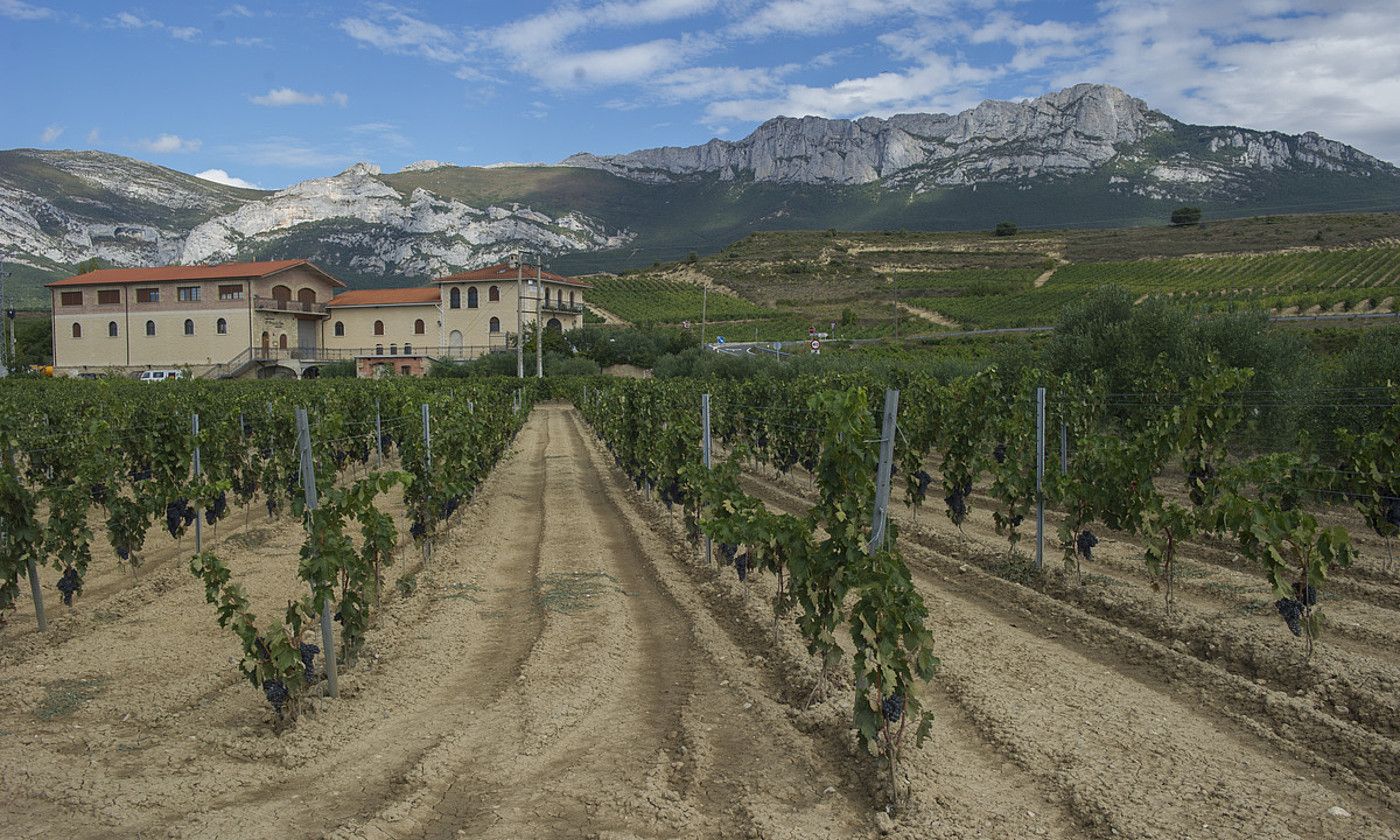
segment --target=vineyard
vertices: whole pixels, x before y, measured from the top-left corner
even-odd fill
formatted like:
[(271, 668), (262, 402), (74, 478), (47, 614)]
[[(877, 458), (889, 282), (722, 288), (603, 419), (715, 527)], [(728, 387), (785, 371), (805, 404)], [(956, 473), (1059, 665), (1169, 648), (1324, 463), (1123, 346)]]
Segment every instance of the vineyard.
[(702, 287), (692, 282), (644, 276), (600, 277), (590, 279), (594, 286), (589, 292), (589, 300), (606, 310), (631, 323), (678, 324), (685, 321), (701, 322), (702, 306), (709, 320), (716, 322), (770, 318), (779, 314), (729, 294), (717, 293), (705, 296)]
[(1400, 561), (1400, 390), (1338, 391), (1317, 398), (1352, 410), (1349, 426), (1321, 439), (1275, 440), (1258, 423), (1274, 396), (1251, 386), (1251, 372), (1215, 363), (1185, 382), (1163, 370), (1125, 392), (1030, 370), (954, 379), (850, 373), (776, 381), (558, 379), (541, 392), (500, 380), (213, 384), (11, 383), (1, 394), (4, 623), (0, 662), (7, 685), (0, 768), (17, 836), (40, 836), (80, 815), (76, 836), (566, 836), (1017, 836), (1396, 837), (1400, 824)]

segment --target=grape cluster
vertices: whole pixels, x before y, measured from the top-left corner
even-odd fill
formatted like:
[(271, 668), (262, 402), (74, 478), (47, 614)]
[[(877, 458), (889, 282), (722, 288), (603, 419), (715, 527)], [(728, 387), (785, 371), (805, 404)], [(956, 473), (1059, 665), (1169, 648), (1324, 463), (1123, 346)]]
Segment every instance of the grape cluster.
[(962, 486), (954, 489), (949, 495), (945, 496), (945, 502), (948, 508), (952, 521), (957, 525), (961, 525), (966, 517), (968, 508), (966, 500), (972, 489), (971, 482), (967, 482)]
[(148, 465), (134, 470), (129, 473), (130, 478), (133, 483), (151, 480), (152, 476), (152, 469)]
[(244, 416), (241, 420), (241, 428), (243, 437), (247, 438), (253, 436), (253, 427), (250, 421)]
[(1099, 542), (1097, 538), (1091, 530), (1086, 529), (1079, 533), (1076, 539), (1076, 548), (1086, 561), (1092, 560), (1091, 551)]
[(810, 473), (815, 472), (817, 464), (817, 460), (815, 456), (809, 455), (802, 458), (799, 462), (804, 469)]
[(124, 561), (128, 561), (130, 558), (130, 550), (128, 546), (124, 545), (120, 545), (116, 547), (116, 552), (119, 558)]
[(1209, 463), (1201, 467), (1191, 469), (1187, 475), (1187, 479), (1189, 490), (1189, 496), (1193, 504), (1198, 507), (1206, 503), (1206, 488), (1209, 482), (1215, 478), (1215, 470)]
[(1317, 590), (1312, 585), (1299, 582), (1295, 582), (1293, 587), (1294, 589), (1294, 599), (1304, 606), (1309, 607), (1317, 606)]
[(1015, 513), (1009, 519), (1009, 523), (1012, 528), (1018, 528), (1023, 523), (1024, 519), (1023, 514)]
[(90, 495), (91, 499), (94, 504), (105, 504), (108, 497), (108, 492), (106, 484), (102, 483), (95, 483), (90, 486)]
[(998, 443), (993, 450), (993, 457), (998, 465), (1005, 463), (1007, 448), (1005, 443)]
[(214, 501), (211, 507), (205, 509), (205, 519), (207, 524), (212, 525), (226, 514), (228, 508), (226, 492), (221, 491)]
[(904, 710), (904, 699), (902, 695), (898, 693), (894, 693), (882, 701), (882, 713), (885, 720), (890, 723), (898, 723), (902, 717)]
[(673, 509), (673, 505), (678, 504), (684, 505), (686, 500), (685, 495), (677, 481), (673, 480), (665, 487), (660, 491), (660, 498), (669, 511)]
[(460, 507), (461, 501), (461, 496), (452, 496), (443, 503), (440, 510), (440, 520), (446, 520)]
[(742, 583), (747, 580), (747, 576), (749, 565), (749, 554), (747, 552), (737, 555), (734, 559), (734, 565), (739, 579)]
[(277, 679), (270, 679), (263, 682), (263, 688), (266, 698), (276, 711), (279, 718), (282, 718), (285, 705), (290, 698), (290, 694), (282, 681)]
[(319, 646), (303, 642), (299, 646), (299, 653), (304, 669), (304, 678), (307, 684), (314, 684), (317, 680), (317, 676), (314, 669), (314, 658), (320, 651)]
[(720, 562), (726, 565), (734, 563), (736, 558), (737, 546), (721, 542), (718, 546)]
[(915, 491), (915, 498), (919, 501), (923, 501), (926, 497), (927, 489), (932, 481), (931, 475), (924, 470), (921, 469), (914, 473), (914, 476), (917, 481), (917, 487)]
[(166, 508), (166, 527), (172, 537), (177, 537), (183, 528), (193, 524), (195, 517), (195, 511), (189, 504), (187, 499), (181, 498), (169, 503)]
[(278, 509), (278, 501), (273, 497), (269, 496), (266, 501), (266, 506), (269, 518), (275, 517)]
[(1302, 635), (1302, 619), (1303, 603), (1293, 598), (1282, 598), (1275, 602), (1276, 608), (1295, 637)]
[(418, 540), (422, 539), (426, 536), (427, 532), (425, 523), (420, 518), (415, 518), (412, 523), (410, 529), (410, 533), (413, 539)]
[(1390, 497), (1383, 500), (1384, 508), (1385, 509), (1384, 520), (1393, 527), (1400, 528), (1400, 497)]
[(56, 585), (62, 594), (63, 604), (72, 607), (74, 595), (81, 595), (83, 581), (76, 568), (68, 566)]
[(380, 437), (380, 445), (383, 452), (387, 455), (394, 445), (393, 439), (389, 433), (383, 433)]

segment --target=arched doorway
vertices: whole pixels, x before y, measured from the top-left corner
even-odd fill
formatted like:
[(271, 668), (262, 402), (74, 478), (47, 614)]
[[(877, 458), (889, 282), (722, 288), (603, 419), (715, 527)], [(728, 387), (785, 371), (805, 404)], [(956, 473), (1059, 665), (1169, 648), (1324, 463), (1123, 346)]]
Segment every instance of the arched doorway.
[(314, 289), (308, 287), (299, 289), (297, 293), (297, 300), (302, 303), (308, 304), (312, 304), (316, 303), (316, 293)]
[(273, 287), (272, 292), (273, 299), (279, 301), (290, 301), (292, 296), (290, 288), (284, 285), (278, 285)]
[(278, 346), (280, 350), (284, 350), (288, 349), (288, 339), (287, 334), (283, 333), (279, 335)]
[(261, 348), (264, 354), (270, 350), (271, 344), (271, 340), (269, 332), (263, 331), (261, 335)]
[(460, 355), (463, 345), (463, 336), (462, 331), (453, 329), (449, 334), (448, 338), (450, 355)]
[(550, 318), (546, 323), (546, 329), (557, 332), (562, 332), (562, 325), (558, 318)]

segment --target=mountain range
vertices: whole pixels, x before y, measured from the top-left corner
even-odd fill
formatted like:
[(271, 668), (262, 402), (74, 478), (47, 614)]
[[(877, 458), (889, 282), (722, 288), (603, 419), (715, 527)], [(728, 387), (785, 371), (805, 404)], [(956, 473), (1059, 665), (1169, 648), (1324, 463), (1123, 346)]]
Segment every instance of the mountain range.
[(547, 253), (555, 270), (576, 272), (623, 268), (713, 250), (758, 229), (976, 229), (1010, 219), (1023, 226), (1112, 226), (1163, 222), (1173, 207), (1189, 201), (1214, 216), (1341, 209), (1400, 209), (1400, 168), (1321, 136), (1185, 124), (1112, 86), (1084, 84), (1021, 102), (988, 101), (958, 114), (910, 114), (853, 120), (777, 117), (742, 139), (610, 155), (576, 154), (555, 165), (461, 167), (428, 160), (387, 175), (369, 163), (273, 192), (228, 187), (155, 165), (104, 152), (21, 149), (0, 152), (0, 250), (23, 304), (47, 305), (40, 283), (70, 273), (74, 264), (94, 257), (115, 266), (293, 257), (309, 257), (356, 286), (398, 285), (463, 268), (487, 265), (520, 248)]

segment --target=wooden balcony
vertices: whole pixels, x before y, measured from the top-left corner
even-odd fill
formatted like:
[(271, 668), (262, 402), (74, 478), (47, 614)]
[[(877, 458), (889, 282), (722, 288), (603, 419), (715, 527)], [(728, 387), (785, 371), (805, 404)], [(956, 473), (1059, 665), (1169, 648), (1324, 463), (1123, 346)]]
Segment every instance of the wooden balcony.
[(295, 300), (288, 300), (259, 296), (254, 296), (253, 301), (254, 309), (260, 311), (266, 311), (323, 316), (327, 313), (327, 304), (316, 302), (306, 302)]

